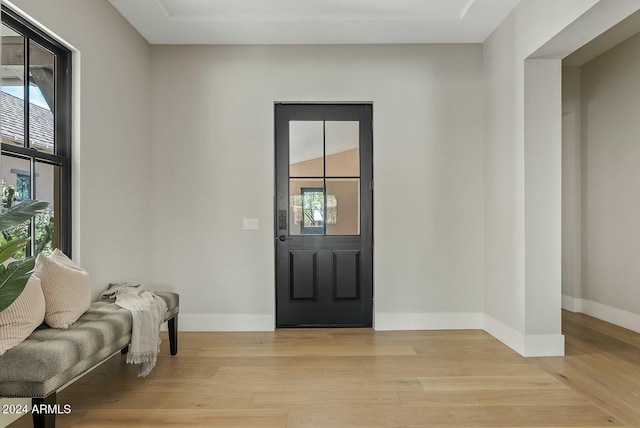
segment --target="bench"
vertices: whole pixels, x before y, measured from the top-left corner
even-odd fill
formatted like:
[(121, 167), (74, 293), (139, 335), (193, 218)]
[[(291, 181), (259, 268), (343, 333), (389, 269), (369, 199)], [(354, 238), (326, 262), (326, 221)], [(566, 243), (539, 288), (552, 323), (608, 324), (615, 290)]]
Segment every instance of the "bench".
[[(10, 349), (0, 357), (0, 397), (7, 398), (23, 397), (32, 398), (32, 404), (40, 410), (45, 405), (50, 409), (57, 404), (57, 392), (119, 352), (125, 353), (131, 340), (132, 317), (129, 311), (121, 308), (111, 301), (100, 300), (92, 303), (89, 309), (74, 323), (66, 330), (45, 327), (36, 329), (24, 342)], [(177, 328), (179, 305), (179, 294), (164, 292), (155, 292), (167, 305), (167, 310), (164, 320), (168, 322), (170, 349), (171, 355), (176, 355), (178, 343)], [(55, 428), (55, 412), (32, 412), (34, 428)]]

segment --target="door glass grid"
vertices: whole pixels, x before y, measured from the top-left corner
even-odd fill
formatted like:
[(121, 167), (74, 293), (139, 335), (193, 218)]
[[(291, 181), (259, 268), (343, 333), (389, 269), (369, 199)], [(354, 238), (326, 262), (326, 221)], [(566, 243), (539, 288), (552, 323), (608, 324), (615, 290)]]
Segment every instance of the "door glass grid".
[(289, 121), (289, 235), (360, 235), (360, 167), (359, 122), (355, 121)]

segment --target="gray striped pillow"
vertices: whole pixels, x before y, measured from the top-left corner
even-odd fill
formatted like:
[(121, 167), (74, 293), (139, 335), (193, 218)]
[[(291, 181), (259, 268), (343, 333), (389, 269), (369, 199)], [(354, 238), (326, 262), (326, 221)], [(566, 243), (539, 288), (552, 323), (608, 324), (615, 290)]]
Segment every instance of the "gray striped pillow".
[(22, 342), (43, 322), (45, 313), (45, 301), (39, 278), (32, 275), (29, 279), (23, 291), (12, 304), (0, 312), (0, 355), (4, 354), (6, 351)]

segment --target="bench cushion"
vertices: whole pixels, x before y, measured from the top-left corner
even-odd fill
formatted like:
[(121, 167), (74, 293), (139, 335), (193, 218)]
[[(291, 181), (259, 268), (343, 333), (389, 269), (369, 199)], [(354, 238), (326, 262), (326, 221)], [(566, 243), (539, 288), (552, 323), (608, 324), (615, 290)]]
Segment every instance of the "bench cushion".
[[(132, 320), (130, 312), (108, 301), (93, 302), (88, 311), (66, 330), (47, 328), (39, 328), (31, 334), (28, 339), (8, 351), (0, 357), (0, 397), (45, 397), (94, 366), (116, 353), (130, 343), (131, 336)], [(178, 295), (174, 293), (155, 293), (165, 300), (168, 310), (165, 320), (175, 317), (178, 310)]]
[(165, 301), (167, 308), (167, 312), (165, 316), (165, 321), (176, 316), (179, 312), (179, 294), (171, 292), (161, 292), (155, 291), (154, 294), (160, 297)]
[(66, 330), (43, 328), (34, 331), (28, 339), (5, 353), (0, 361), (0, 395), (6, 397), (45, 397), (82, 373), (121, 349), (130, 342), (132, 320), (130, 312), (111, 303), (97, 301), (91, 304), (90, 309)]

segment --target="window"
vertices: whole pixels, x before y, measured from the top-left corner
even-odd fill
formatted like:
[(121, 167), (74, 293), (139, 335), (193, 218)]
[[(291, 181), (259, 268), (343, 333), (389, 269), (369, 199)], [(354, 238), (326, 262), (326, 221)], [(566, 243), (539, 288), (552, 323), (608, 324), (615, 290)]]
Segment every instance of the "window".
[(7, 7), (2, 4), (2, 57), (0, 99), (1, 119), (1, 178), (3, 183), (2, 209), (6, 209), (26, 199), (36, 199), (50, 203), (48, 209), (25, 224), (3, 233), (2, 239), (32, 236), (31, 245), (26, 254), (34, 255), (41, 251), (48, 253), (57, 247), (70, 256), (71, 248), (71, 52), (54, 39)]
[(301, 188), (301, 195), (300, 199), (301, 210), (302, 234), (324, 234), (324, 225), (332, 225), (337, 223), (337, 201), (335, 195), (326, 195), (327, 200), (326, 205), (326, 222), (325, 217), (324, 188)]
[(30, 175), (21, 174), (17, 174), (16, 181), (16, 187), (15, 192), (16, 202), (21, 202), (21, 201), (30, 199), (31, 179)]
[[(304, 121), (290, 120), (289, 125), (289, 235), (360, 235), (360, 126), (358, 121)], [(338, 216), (338, 201), (340, 201), (340, 216)]]
[(302, 234), (324, 234), (324, 188), (301, 188), (302, 200)]

